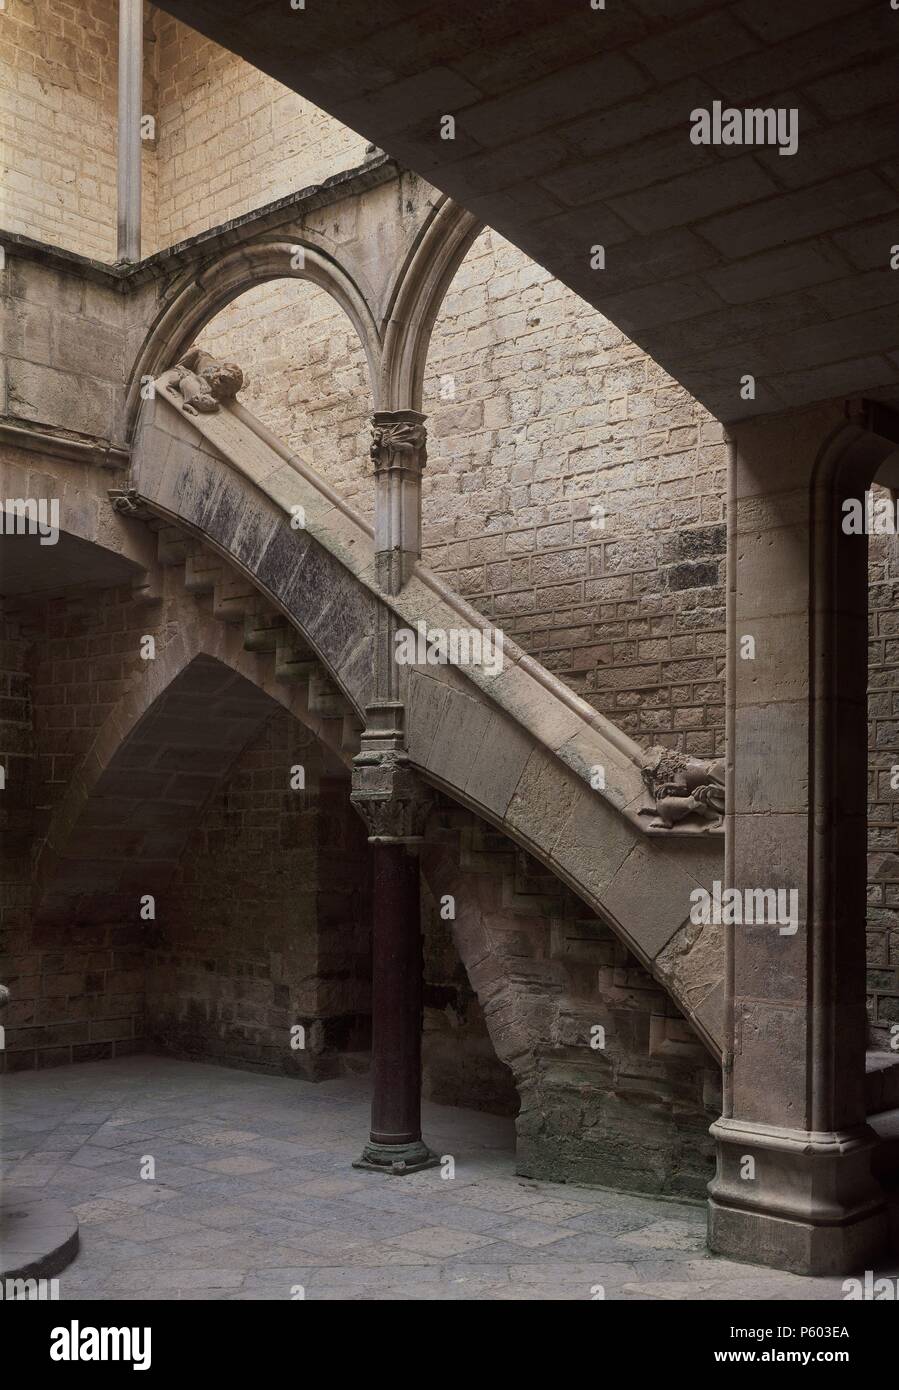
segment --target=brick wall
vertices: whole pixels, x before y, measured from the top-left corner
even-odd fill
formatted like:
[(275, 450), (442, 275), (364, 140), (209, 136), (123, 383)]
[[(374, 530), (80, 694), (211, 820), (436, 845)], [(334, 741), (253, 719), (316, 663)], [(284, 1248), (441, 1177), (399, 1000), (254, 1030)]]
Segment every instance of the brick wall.
[[(5, 79), (0, 88), (0, 108), (4, 120), (3, 175), (0, 184), (0, 227), (109, 263), (116, 258), (116, 144), (118, 8), (115, 0), (6, 0), (0, 25), (0, 57)], [(155, 149), (150, 143), (144, 147), (144, 210), (148, 244), (155, 241)], [(151, 5), (145, 5), (144, 111), (154, 110), (156, 77)]]
[[(14, 618), (0, 617), (0, 765), (4, 774), (4, 785), (0, 793), (0, 958), (4, 964), (0, 980), (7, 984), (12, 976), (26, 982), (24, 1002), (14, 997), (3, 1019), (8, 1043), (13, 1041), (13, 1030), (32, 1021), (34, 1008), (32, 998), (39, 962), (28, 941), (34, 757), (31, 673), (27, 664), (28, 647)], [(4, 1070), (8, 1053), (0, 1048), (0, 1071)]]
[[(430, 820), (422, 858), (429, 965), (425, 998), (425, 1078), (437, 1099), (509, 1113), (518, 1108), (517, 1171), (538, 1178), (601, 1182), (643, 1190), (703, 1196), (715, 1164), (708, 1124), (721, 1111), (718, 1069), (663, 989), (605, 926), (547, 870), (501, 834), (447, 801)], [(482, 1009), (502, 1062), (478, 1044)], [(452, 921), (442, 920), (437, 907), (449, 892), (454, 900)], [(457, 950), (468, 970), (464, 978), (452, 968)], [(473, 1009), (469, 995), (474, 984), (479, 1002)], [(509, 1076), (514, 1074), (517, 1094), (510, 1092)]]
[(120, 697), (139, 662), (139, 637), (148, 631), (146, 608), (134, 600), (130, 587), (107, 590), (87, 590), (60, 597), (13, 603), (15, 628), (21, 633), (17, 657), (31, 692), (31, 734), (34, 757), (28, 844), (21, 861), (24, 878), (4, 889), (4, 903), (10, 906), (16, 929), (4, 943), (0, 978), (11, 987), (12, 1001), (7, 1017), (7, 1064), (10, 1070), (125, 1055), (143, 1048), (144, 985), (141, 923), (114, 912), (83, 912), (75, 919), (35, 921), (31, 899), (31, 857), (46, 829), (53, 809), (113, 704)]
[[(145, 7), (143, 114), (156, 120), (155, 132), (143, 144), (143, 255), (149, 254), (361, 162), (367, 142), (300, 97), (147, 3)], [(5, 127), (0, 202), (0, 226), (108, 263), (116, 259), (117, 0), (6, 0), (0, 27), (0, 57), (7, 79), (0, 88), (0, 107)]]

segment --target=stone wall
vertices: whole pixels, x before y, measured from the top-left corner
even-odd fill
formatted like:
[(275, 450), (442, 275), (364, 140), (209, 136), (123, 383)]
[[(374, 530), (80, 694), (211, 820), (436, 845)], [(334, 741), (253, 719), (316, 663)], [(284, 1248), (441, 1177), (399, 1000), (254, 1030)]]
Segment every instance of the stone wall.
[(143, 938), (136, 906), (132, 920), (85, 905), (76, 918), (35, 920), (32, 901), (31, 858), (49, 824), (50, 815), (138, 661), (139, 637), (147, 631), (147, 612), (127, 587), (113, 590), (89, 590), (11, 605), (20, 639), (18, 658), (30, 686), (34, 765), (25, 878), (3, 898), (12, 905), (16, 930), (4, 942), (0, 976), (10, 986), (12, 999), (7, 1018), (7, 1067), (17, 1069), (124, 1055), (142, 1048), (144, 1013)]
[(891, 1027), (899, 1021), (899, 789), (895, 770), (899, 768), (899, 537), (880, 534), (869, 539), (869, 684), (868, 707), (869, 724), (868, 897), (868, 1013), (873, 1042), (882, 1047), (890, 1046)]
[[(7, 132), (3, 150), (5, 170), (0, 190), (0, 227), (107, 263), (116, 260), (116, 145), (118, 10), (116, 0), (5, 0), (0, 28), (0, 55), (6, 79), (0, 88), (0, 101)], [(143, 186), (146, 246), (153, 247), (156, 239), (156, 154), (154, 141), (144, 143)], [(156, 108), (156, 64), (153, 7), (145, 3), (144, 111), (150, 115)]]
[(599, 314), (508, 243), (489, 230), (480, 236), (458, 271), (436, 322), (428, 363), (424, 408), (429, 414), (429, 460), (425, 484), (425, 557), (452, 585), (618, 725), (643, 742), (661, 741), (702, 756), (723, 752), (725, 457), (721, 428), (691, 397)]
[[(77, 436), (107, 441), (113, 437), (122, 408), (128, 352), (136, 351), (143, 333), (133, 327), (147, 301), (144, 295), (126, 298), (107, 285), (58, 266), (41, 264), (18, 254), (15, 246), (9, 249), (0, 308), (2, 313), (3, 351), (0, 368), (0, 412), (16, 421)], [(26, 468), (35, 466), (33, 456), (25, 461)]]
[(352, 323), (327, 292), (305, 280), (273, 280), (246, 292), (215, 317), (198, 338), (200, 345), (222, 359), (239, 361), (248, 378), (240, 400), (363, 514), (371, 520), (374, 501), (373, 475), (369, 456), (371, 397), (365, 353)]
[[(8, 779), (0, 799), (0, 979), (12, 989), (0, 1069), (18, 1070), (119, 1056), (146, 1048), (253, 1069), (320, 1079), (346, 1063), (363, 1067), (370, 1042), (370, 865), (363, 824), (350, 805), (348, 778), (310, 732), (279, 710), (240, 755), (195, 826), (173, 878), (158, 892), (152, 872), (134, 883), (131, 908), (96, 885), (35, 916), (33, 865), (54, 812), (110, 711), (141, 672), (140, 638), (153, 634), (159, 655), (189, 622), (199, 601), (181, 590), (173, 570), (164, 570), (162, 602), (148, 605), (128, 585), (10, 599), (0, 639), (0, 761)], [(425, 1093), (439, 1100), (514, 1112), (518, 1097), (494, 1054), (484, 1021), (450, 937), (426, 915), (426, 986)], [(154, 921), (140, 920), (137, 897), (147, 891), (157, 897)], [(307, 1029), (304, 1050), (290, 1048), (290, 1028), (299, 1023)], [(449, 1052), (442, 1032), (450, 1002), (456, 1023)], [(305, 789), (290, 788), (289, 773), (303, 766)]]
[[(340, 1054), (364, 1051), (370, 1042), (370, 877), (364, 827), (349, 803), (347, 778), (328, 775), (322, 747), (310, 733), (280, 711), (240, 757), (227, 780), (207, 806), (167, 890), (148, 959), (147, 988), (148, 1034), (154, 1049), (261, 1071), (301, 1075), (313, 1080), (336, 1073)], [(305, 770), (305, 790), (290, 788), (290, 769), (299, 763)], [(303, 1048), (291, 1046), (291, 1028), (304, 1027)]]
[[(422, 1061), (422, 1089), (425, 1096), (441, 1104), (463, 1106), (496, 1114), (515, 1115), (519, 1110), (519, 1098), (510, 1068), (498, 1059), (487, 1028), (483, 1010), (463, 964), (454, 939), (453, 921), (445, 916), (446, 908), (431, 890), (427, 876), (421, 876), (424, 971)], [(470, 883), (471, 891), (478, 889), (475, 881)]]
[[(145, 3), (143, 115), (153, 118), (143, 141), (143, 252), (145, 256), (362, 162), (366, 141), (247, 63)], [(0, 32), (0, 59), (9, 78), (0, 91), (0, 103), (7, 130), (4, 151), (5, 174), (0, 189), (0, 227), (109, 263), (116, 259), (116, 148), (118, 7), (115, 0), (6, 0)]]
[[(221, 47), (157, 11), (158, 149), (158, 185), (156, 245), (166, 247), (362, 162), (367, 142), (309, 103)], [(297, 23), (302, 24), (302, 11), (297, 11)]]
[[(430, 982), (441, 948), (447, 953), (441, 989), (426, 986), (425, 1076), (436, 1098), (508, 1113), (517, 1109), (517, 1171), (528, 1176), (702, 1197), (715, 1166), (708, 1125), (721, 1112), (718, 1069), (665, 992), (604, 924), (527, 853), (467, 812), (447, 805), (430, 819), (422, 860)], [(489, 1028), (496, 1056), (475, 1045), (481, 1015)], [(465, 964), (466, 978), (457, 978), (449, 966), (456, 955)], [(449, 894), (454, 917), (443, 921), (438, 908)]]
[[(5, 615), (0, 618), (0, 766), (4, 772), (0, 799), (0, 983), (8, 984), (11, 978), (27, 981), (24, 999), (13, 998), (3, 1020), (7, 1032), (6, 1045), (13, 1041), (13, 1030), (34, 1021), (33, 983), (39, 972), (39, 955), (29, 948), (30, 885), (34, 756), (32, 681), (28, 663), (28, 646), (18, 621)], [(0, 1047), (0, 1071), (4, 1071), (8, 1052)]]

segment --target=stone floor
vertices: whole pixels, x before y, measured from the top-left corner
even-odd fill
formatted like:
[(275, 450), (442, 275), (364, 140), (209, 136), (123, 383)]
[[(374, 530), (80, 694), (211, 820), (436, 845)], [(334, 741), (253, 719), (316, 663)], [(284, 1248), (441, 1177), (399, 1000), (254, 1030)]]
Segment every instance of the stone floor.
[[(358, 1076), (316, 1085), (161, 1058), (145, 1057), (5, 1077), (0, 1084), (5, 1179), (19, 1187), (42, 1189), (72, 1206), (81, 1222), (81, 1252), (60, 1278), (61, 1299), (582, 1299), (840, 1299), (841, 1280), (799, 1278), (711, 1257), (704, 1248), (705, 1211), (699, 1206), (521, 1179), (514, 1176), (511, 1122), (460, 1109), (425, 1106), (425, 1136), (438, 1153), (455, 1156), (455, 1177), (443, 1178), (440, 1168), (396, 1179), (351, 1169), (368, 1125), (367, 1080)], [(140, 1177), (148, 1158), (155, 1163), (154, 1179)]]

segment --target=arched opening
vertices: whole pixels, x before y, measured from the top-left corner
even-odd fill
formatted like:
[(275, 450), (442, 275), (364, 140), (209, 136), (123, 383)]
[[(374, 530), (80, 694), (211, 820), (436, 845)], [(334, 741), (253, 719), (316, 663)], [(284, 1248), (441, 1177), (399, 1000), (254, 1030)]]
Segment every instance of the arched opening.
[(270, 281), (297, 280), (322, 288), (348, 317), (364, 350), (371, 403), (377, 407), (379, 394), (380, 336), (367, 298), (353, 279), (331, 256), (304, 237), (289, 240), (259, 241), (203, 266), (188, 282), (179, 278), (163, 304), (133, 363), (125, 408), (127, 436), (133, 436), (147, 384), (174, 363), (217, 314), (241, 296)]
[[(366, 1054), (370, 1041), (370, 864), (363, 826), (349, 804), (347, 774), (333, 753), (286, 711), (259, 694), (262, 719), (190, 823), (178, 861), (162, 893), (157, 918), (146, 930), (146, 1036), (150, 1050), (272, 1074), (296, 1075), (313, 1081), (336, 1075)], [(192, 740), (187, 765), (203, 755), (203, 738)], [(161, 749), (156, 760), (183, 765), (182, 755)]]
[(66, 835), (56, 824), (55, 847), (35, 912), (34, 947), (65, 952), (74, 978), (84, 970), (75, 1006), (84, 1013), (97, 1056), (148, 1050), (313, 1078), (336, 1073), (341, 1052), (365, 1049), (368, 1029), (368, 911), (367, 850), (363, 829), (349, 804), (347, 775), (336, 756), (258, 686), (217, 659), (201, 653), (188, 662), (134, 724), (95, 779)]
[(365, 350), (352, 321), (330, 293), (305, 279), (271, 279), (240, 294), (205, 324), (196, 341), (198, 345), (222, 360), (238, 361), (247, 379), (239, 400), (340, 494), (345, 501), (370, 519), (373, 508), (373, 482), (368, 451), (372, 398)]

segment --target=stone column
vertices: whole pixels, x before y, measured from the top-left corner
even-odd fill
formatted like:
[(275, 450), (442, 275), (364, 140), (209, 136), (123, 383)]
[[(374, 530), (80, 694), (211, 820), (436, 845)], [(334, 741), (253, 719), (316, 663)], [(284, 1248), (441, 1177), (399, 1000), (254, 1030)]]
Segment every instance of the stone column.
[(138, 262), (141, 256), (141, 173), (142, 151), (141, 129), (143, 64), (143, 0), (119, 0), (118, 83), (118, 134), (117, 157), (118, 192), (117, 243), (117, 261)]
[(415, 563), (421, 557), (421, 478), (427, 460), (425, 416), (415, 410), (404, 409), (393, 411), (380, 411), (373, 414), (371, 453), (375, 471), (375, 546), (378, 581), (383, 592), (391, 595), (398, 594), (409, 578)]
[[(725, 1112), (711, 1129), (717, 1142), (718, 1172), (710, 1187), (709, 1245), (719, 1254), (808, 1274), (845, 1272), (874, 1260), (887, 1235), (882, 1191), (869, 1173), (873, 1134), (865, 1122), (864, 1079), (866, 1025), (864, 1007), (866, 774), (866, 549), (864, 537), (843, 534), (841, 500), (867, 486), (861, 472), (845, 466), (851, 430), (834, 410), (824, 408), (738, 426), (731, 461), (729, 548), (729, 773), (727, 885), (747, 894), (783, 889), (786, 912), (770, 921), (726, 923), (729, 1033), (725, 1043)], [(792, 892), (797, 910), (795, 925), (788, 920)]]
[[(377, 584), (384, 595), (390, 597), (401, 592), (421, 554), (421, 477), (427, 461), (425, 416), (411, 408), (392, 411), (380, 411), (373, 414), (370, 452), (375, 472), (375, 552)], [(404, 748), (404, 710), (400, 689), (400, 673), (395, 657), (396, 617), (390, 604), (381, 604), (378, 611), (374, 659), (374, 701), (366, 710), (366, 727), (361, 740), (363, 750), (402, 752)]]
[(431, 800), (402, 754), (362, 754), (354, 761), (352, 801), (366, 823), (373, 852), (372, 1023), (372, 1119), (370, 1137), (355, 1167), (395, 1174), (410, 1173), (440, 1162), (422, 1141), (420, 1113), (422, 1000), (422, 950), (418, 853)]

